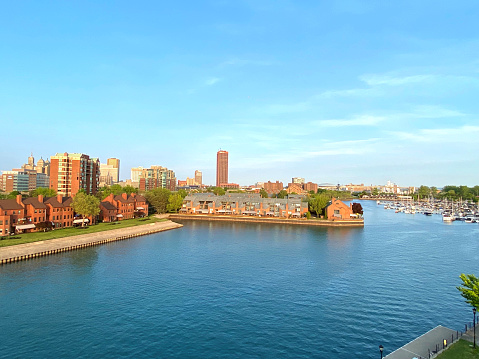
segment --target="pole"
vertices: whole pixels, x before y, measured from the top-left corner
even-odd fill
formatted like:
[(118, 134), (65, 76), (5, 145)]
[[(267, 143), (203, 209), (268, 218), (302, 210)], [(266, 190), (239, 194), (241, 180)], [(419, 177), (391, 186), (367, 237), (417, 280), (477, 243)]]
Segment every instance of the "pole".
[(476, 323), (476, 309), (474, 306), (473, 310), (474, 320), (474, 340), (473, 347), (476, 348), (476, 337), (475, 333)]

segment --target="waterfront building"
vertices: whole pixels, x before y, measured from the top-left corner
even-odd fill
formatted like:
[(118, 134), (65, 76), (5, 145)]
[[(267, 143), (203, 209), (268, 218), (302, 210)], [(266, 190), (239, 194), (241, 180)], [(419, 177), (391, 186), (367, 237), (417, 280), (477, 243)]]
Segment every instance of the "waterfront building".
[(82, 189), (88, 194), (95, 194), (98, 189), (100, 173), (100, 164), (98, 158), (91, 158), (87, 155), (78, 153), (67, 154), (66, 152), (62, 154), (58, 153), (51, 157), (50, 178), (50, 188), (56, 190), (59, 195), (68, 196), (75, 196), (78, 191)]
[(112, 222), (116, 220), (121, 220), (147, 216), (148, 214), (148, 203), (145, 197), (134, 193), (130, 194), (123, 193), (118, 195), (111, 194), (102, 201), (100, 205), (101, 212), (100, 213), (100, 219), (104, 222)]
[(190, 214), (233, 215), (264, 216), (269, 217), (296, 218), (303, 217), (308, 211), (308, 206), (307, 202), (303, 202), (299, 197), (282, 199), (278, 198), (262, 198), (259, 194), (249, 193), (240, 193), (228, 194), (221, 196), (217, 196), (211, 193), (199, 193), (197, 194), (191, 194), (185, 197), (180, 213)]
[(325, 208), (326, 218), (330, 220), (339, 219), (349, 219), (354, 216), (353, 215), (352, 207), (352, 203), (351, 202), (349, 206), (340, 200), (333, 197), (329, 205)]
[(274, 182), (274, 183), (269, 181), (268, 182), (264, 182), (263, 187), (269, 195), (270, 194), (274, 193), (274, 194), (278, 193), (282, 190), (284, 189), (283, 183), (278, 181)]
[(223, 150), (221, 150), (217, 152), (217, 159), (216, 180), (216, 186), (219, 187), (223, 187), (223, 185), (228, 183), (228, 152)]

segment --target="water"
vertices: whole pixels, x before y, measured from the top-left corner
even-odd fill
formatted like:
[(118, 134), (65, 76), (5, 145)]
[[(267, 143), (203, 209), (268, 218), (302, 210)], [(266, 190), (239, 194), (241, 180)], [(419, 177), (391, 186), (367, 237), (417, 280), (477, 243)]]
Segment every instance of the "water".
[(260, 224), (185, 222), (181, 229), (0, 267), (0, 357), (17, 358), (156, 358), (165, 357), (190, 358), (378, 358), (378, 344), (384, 345), (387, 354), (439, 324), (461, 330), (463, 324), (472, 320), (472, 312), (455, 287), (460, 284), (459, 273), (479, 273), (479, 225), (462, 223), (443, 224), (439, 216), (396, 214), (370, 202), (361, 202), (366, 211), (365, 229), (316, 228)]

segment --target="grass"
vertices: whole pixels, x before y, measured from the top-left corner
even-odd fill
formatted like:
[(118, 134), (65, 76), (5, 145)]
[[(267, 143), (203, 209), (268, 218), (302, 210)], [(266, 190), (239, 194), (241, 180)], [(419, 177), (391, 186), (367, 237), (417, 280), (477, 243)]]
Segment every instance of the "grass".
[(474, 349), (471, 342), (462, 339), (450, 346), (450, 347), (437, 357), (437, 359), (479, 359), (479, 348), (476, 344), (476, 348)]
[(77, 235), (93, 233), (124, 228), (153, 223), (165, 221), (167, 219), (159, 219), (153, 216), (148, 217), (132, 219), (109, 223), (100, 223), (95, 225), (84, 227), (72, 227), (45, 232), (38, 232), (19, 234), (8, 237), (0, 237), (0, 247), (10, 246), (20, 244), (41, 241), (58, 238), (68, 237)]

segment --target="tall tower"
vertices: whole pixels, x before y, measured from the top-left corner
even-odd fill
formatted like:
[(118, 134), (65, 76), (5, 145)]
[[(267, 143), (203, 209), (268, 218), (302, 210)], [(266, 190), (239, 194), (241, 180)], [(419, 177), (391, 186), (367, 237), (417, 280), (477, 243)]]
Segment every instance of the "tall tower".
[(114, 166), (112, 167), (116, 169), (116, 177), (112, 179), (116, 183), (120, 182), (119, 181), (119, 174), (120, 160), (115, 158), (108, 158), (107, 161), (107, 165), (109, 165)]
[(228, 152), (226, 151), (221, 150), (217, 152), (217, 161), (216, 182), (216, 186), (218, 187), (222, 187), (220, 186), (228, 183)]
[(201, 186), (202, 186), (202, 172), (198, 170), (195, 171), (195, 176), (194, 180), (196, 185)]

